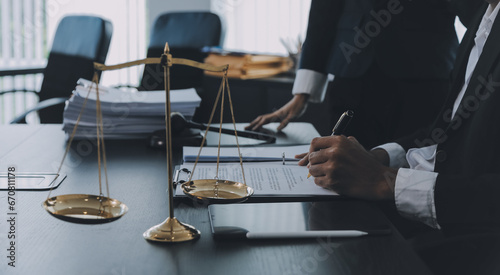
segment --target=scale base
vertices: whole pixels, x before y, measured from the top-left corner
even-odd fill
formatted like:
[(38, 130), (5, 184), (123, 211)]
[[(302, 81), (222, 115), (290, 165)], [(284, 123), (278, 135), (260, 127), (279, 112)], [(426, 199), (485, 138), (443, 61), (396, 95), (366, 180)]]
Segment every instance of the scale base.
[(163, 223), (152, 227), (143, 233), (143, 237), (149, 241), (164, 242), (182, 242), (194, 240), (200, 238), (200, 232), (192, 226), (187, 224), (184, 224), (175, 218), (168, 217)]

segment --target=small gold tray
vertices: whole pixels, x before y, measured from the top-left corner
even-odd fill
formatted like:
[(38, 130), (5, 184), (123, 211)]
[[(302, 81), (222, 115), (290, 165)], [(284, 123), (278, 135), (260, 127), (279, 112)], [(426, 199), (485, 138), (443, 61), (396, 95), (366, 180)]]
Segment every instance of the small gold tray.
[(248, 199), (254, 192), (252, 188), (243, 183), (227, 180), (205, 179), (201, 179), (199, 180), (195, 180), (183, 183), (181, 187), (184, 193), (189, 197), (200, 200), (207, 201), (210, 203), (229, 203), (242, 202)]
[(82, 194), (68, 194), (49, 198), (42, 203), (43, 207), (52, 215), (57, 218), (70, 222), (90, 224), (106, 223), (118, 219), (128, 211), (128, 207), (120, 201), (113, 199), (101, 196)]

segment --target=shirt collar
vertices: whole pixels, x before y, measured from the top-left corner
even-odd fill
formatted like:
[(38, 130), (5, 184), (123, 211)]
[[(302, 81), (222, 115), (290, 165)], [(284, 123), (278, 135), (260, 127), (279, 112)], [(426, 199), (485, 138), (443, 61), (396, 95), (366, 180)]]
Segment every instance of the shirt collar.
[(484, 27), (485, 27), (488, 32), (490, 32), (492, 27), (492, 25), (496, 18), (500, 8), (500, 2), (499, 5), (498, 3), (494, 9), (493, 9), (492, 5), (489, 5), (484, 16), (483, 17), (482, 23), (485, 23)]

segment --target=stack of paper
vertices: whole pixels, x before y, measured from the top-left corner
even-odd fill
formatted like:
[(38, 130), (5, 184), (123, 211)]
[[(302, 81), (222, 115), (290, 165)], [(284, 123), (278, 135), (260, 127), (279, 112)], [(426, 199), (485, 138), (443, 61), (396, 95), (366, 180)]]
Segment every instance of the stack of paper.
[[(129, 90), (123, 90), (106, 87), (99, 85), (99, 95), (103, 120), (104, 137), (111, 138), (134, 138), (147, 137), (153, 132), (157, 130), (165, 129), (165, 104), (166, 98), (165, 91), (146, 91), (140, 92)], [(64, 111), (63, 128), (66, 133), (71, 134), (81, 111), (88, 94), (88, 99), (82, 114), (75, 136), (77, 138), (96, 137), (96, 92), (95, 85), (90, 89), (91, 84), (90, 81), (80, 79), (77, 86), (73, 92), (73, 96), (68, 100)], [(181, 90), (171, 90), (171, 106), (172, 112), (179, 112), (188, 119), (192, 118), (196, 109), (201, 102), (201, 98), (197, 94), (195, 89), (185, 89)]]
[[(293, 156), (308, 152), (310, 145), (297, 145), (295, 146), (270, 146), (262, 147), (264, 146), (240, 147), (240, 151), (243, 161), (248, 162), (256, 162), (283, 161), (287, 162), (290, 161), (294, 162), (299, 161)], [(219, 153), (217, 147), (203, 147), (198, 162), (216, 162), (218, 153), (220, 162), (239, 162), (238, 149), (237, 147), (221, 147)], [(199, 151), (199, 147), (184, 146), (183, 149), (183, 158), (184, 162), (195, 162)]]

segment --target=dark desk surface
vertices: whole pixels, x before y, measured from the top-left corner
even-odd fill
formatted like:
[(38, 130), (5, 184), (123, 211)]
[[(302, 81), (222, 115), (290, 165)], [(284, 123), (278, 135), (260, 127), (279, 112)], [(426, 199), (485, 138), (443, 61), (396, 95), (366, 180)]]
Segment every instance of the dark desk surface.
[[(397, 232), (384, 236), (372, 236), (349, 239), (274, 240), (266, 241), (213, 241), (206, 206), (177, 202), (175, 210), (176, 217), (183, 222), (191, 224), (201, 231), (201, 238), (193, 242), (170, 244), (159, 244), (145, 241), (142, 236), (144, 231), (166, 219), (168, 215), (165, 153), (148, 147), (147, 141), (106, 141), (111, 196), (125, 203), (129, 208), (129, 212), (119, 220), (107, 224), (87, 225), (65, 222), (51, 216), (40, 206), (48, 195), (47, 191), (40, 192), (16, 191), (17, 220), (16, 227), (16, 268), (8, 267), (6, 255), (8, 226), (3, 221), (0, 225), (0, 251), (0, 274), (236, 274), (428, 274), (426, 267)], [(19, 125), (0, 126), (0, 169), (6, 173), (9, 166), (15, 166), (17, 172), (56, 171), (65, 148), (65, 138), (60, 125), (31, 126)], [(89, 141), (76, 141), (62, 171), (69, 176), (51, 195), (74, 194), (98, 194), (96, 154), (94, 146)], [(0, 191), (0, 220), (5, 221), (7, 217), (7, 192)]]

